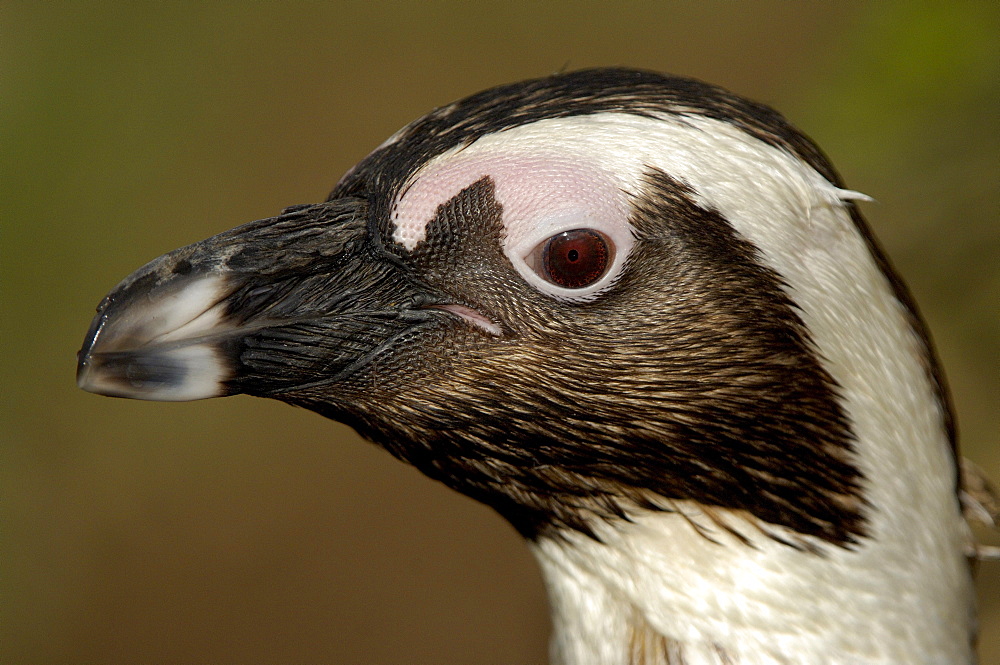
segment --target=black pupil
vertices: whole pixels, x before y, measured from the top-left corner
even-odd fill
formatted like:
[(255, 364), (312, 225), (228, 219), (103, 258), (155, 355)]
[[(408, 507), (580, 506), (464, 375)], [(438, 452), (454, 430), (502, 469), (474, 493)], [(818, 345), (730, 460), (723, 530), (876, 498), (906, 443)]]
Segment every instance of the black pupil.
[(577, 289), (586, 287), (598, 281), (605, 273), (610, 262), (609, 244), (603, 234), (589, 229), (575, 229), (558, 234), (550, 238), (544, 246), (542, 262), (546, 277), (553, 283), (564, 288)]

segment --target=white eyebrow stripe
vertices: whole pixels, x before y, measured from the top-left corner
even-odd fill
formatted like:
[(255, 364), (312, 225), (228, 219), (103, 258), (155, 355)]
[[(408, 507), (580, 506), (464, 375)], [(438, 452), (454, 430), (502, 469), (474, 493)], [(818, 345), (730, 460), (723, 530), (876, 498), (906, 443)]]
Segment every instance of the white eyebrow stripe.
[(418, 172), (397, 199), (392, 209), (393, 239), (411, 252), (426, 236), (427, 225), (436, 217), (438, 207), (447, 202), (468, 186), (488, 175), (494, 182), (497, 200), (503, 207), (503, 220), (505, 227), (505, 247), (518, 246), (526, 236), (536, 231), (540, 222), (573, 216), (583, 223), (590, 219), (626, 219), (627, 201), (617, 181), (601, 169), (589, 165), (588, 160), (530, 150), (488, 150), (469, 153), (456, 150), (438, 157)]

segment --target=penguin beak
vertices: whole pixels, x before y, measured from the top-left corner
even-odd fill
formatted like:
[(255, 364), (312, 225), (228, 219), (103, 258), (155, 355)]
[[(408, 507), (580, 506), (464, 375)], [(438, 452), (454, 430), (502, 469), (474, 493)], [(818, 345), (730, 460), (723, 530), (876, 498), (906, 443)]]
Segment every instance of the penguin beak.
[(169, 253), (144, 266), (123, 281), (101, 303), (78, 356), (77, 383), (84, 390), (106, 395), (160, 401), (184, 401), (241, 393), (272, 397), (334, 383), (351, 376), (405, 334), (441, 313), (425, 307), (427, 300), (398, 264), (368, 240), (365, 201), (346, 198), (320, 204), (290, 208), (278, 217), (254, 222)]

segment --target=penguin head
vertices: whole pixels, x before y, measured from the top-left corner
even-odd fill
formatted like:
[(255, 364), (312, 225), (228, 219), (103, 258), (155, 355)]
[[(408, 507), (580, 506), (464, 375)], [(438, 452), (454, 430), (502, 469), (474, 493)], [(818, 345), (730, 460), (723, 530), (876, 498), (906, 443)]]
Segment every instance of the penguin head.
[[(850, 406), (859, 365), (881, 362), (864, 356), (887, 316), (908, 335), (905, 354), (919, 356), (923, 381), (938, 391), (937, 373), (908, 299), (879, 252), (847, 191), (818, 149), (774, 111), (698, 81), (629, 70), (600, 68), (497, 87), (434, 111), (399, 131), (344, 176), (324, 203), (300, 206), (166, 254), (125, 279), (102, 303), (79, 356), (78, 382), (87, 391), (145, 399), (194, 399), (242, 393), (278, 399), (341, 420), (429, 476), (495, 508), (529, 539), (566, 530), (591, 534), (594, 521), (628, 519), (638, 511), (669, 511), (676, 500), (723, 508), (825, 543), (848, 547), (866, 535), (864, 474), (857, 463), (857, 424)], [(886, 296), (872, 304), (871, 288)]]

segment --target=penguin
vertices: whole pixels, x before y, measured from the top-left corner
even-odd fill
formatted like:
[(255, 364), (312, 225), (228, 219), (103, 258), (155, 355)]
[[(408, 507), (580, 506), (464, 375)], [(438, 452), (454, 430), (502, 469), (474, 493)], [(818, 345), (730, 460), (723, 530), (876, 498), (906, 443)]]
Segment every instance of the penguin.
[(822, 151), (774, 110), (698, 80), (629, 69), (600, 67), (499, 86), (437, 109), (395, 133), (340, 179), (324, 203), (300, 205), (166, 254), (126, 277), (101, 303), (78, 357), (78, 385), (92, 393), (140, 399), (189, 400), (241, 394), (279, 399), (342, 422), (424, 474), (495, 509), (523, 536), (543, 571), (553, 614), (552, 662), (570, 665), (975, 663), (975, 612), (970, 558), (977, 556), (962, 505), (988, 512), (989, 502), (963, 490), (953, 416), (941, 370), (918, 309), (858, 210), (866, 196), (846, 188)]

